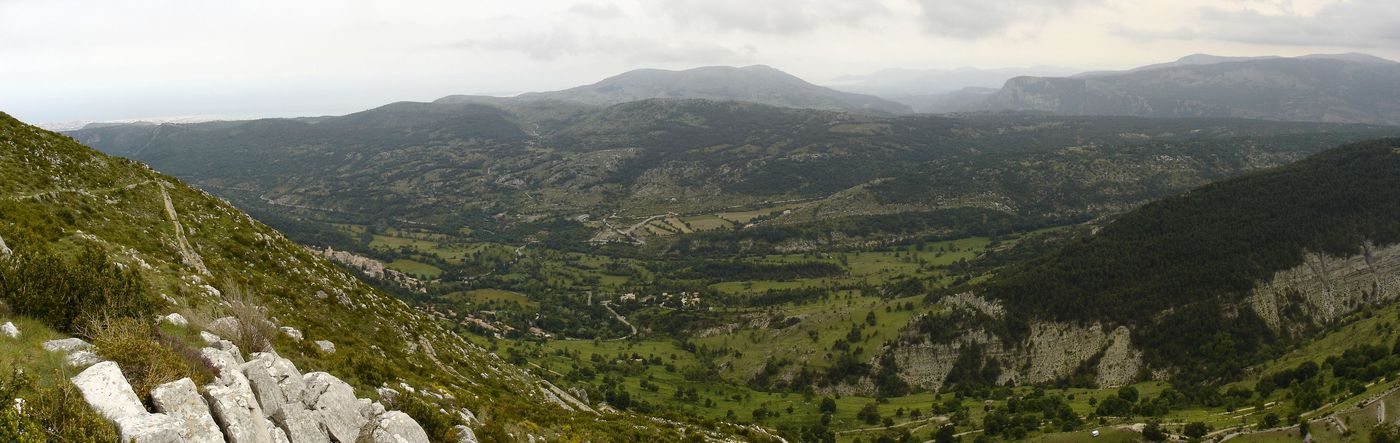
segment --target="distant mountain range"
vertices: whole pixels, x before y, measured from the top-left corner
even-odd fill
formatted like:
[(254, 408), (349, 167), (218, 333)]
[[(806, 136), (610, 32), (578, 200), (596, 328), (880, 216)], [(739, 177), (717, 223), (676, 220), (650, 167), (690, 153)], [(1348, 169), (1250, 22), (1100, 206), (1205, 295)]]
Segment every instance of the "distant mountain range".
[(1106, 115), (1156, 117), (1231, 117), (1277, 120), (1361, 123), (1395, 125), (1400, 123), (1400, 63), (1361, 54), (1315, 55), (1291, 58), (1274, 57), (1240, 58), (1191, 55), (1170, 63), (1146, 66), (1126, 71), (1085, 73), (1072, 77), (1020, 77), (1009, 80), (999, 91), (989, 96), (979, 105), (969, 106), (963, 110), (1030, 110), (1072, 115)]
[[(839, 91), (812, 84), (797, 77), (763, 64), (743, 67), (713, 66), (677, 71), (650, 69), (633, 70), (591, 84), (558, 91), (522, 94), (514, 99), (529, 101), (546, 100), (604, 106), (649, 99), (702, 99), (720, 101), (742, 101), (781, 107), (864, 113), (898, 114), (912, 112), (908, 106), (873, 96)], [(470, 97), (450, 97), (440, 101), (448, 103), (464, 100), (476, 100)]]
[(982, 69), (967, 67), (952, 69), (887, 69), (861, 75), (847, 75), (839, 77), (830, 82), (828, 86), (845, 91), (888, 97), (924, 96), (949, 93), (968, 88), (1000, 88), (1008, 79), (1024, 76), (1068, 76), (1083, 71), (1078, 69), (1049, 66), (1032, 66), (1034, 67)]

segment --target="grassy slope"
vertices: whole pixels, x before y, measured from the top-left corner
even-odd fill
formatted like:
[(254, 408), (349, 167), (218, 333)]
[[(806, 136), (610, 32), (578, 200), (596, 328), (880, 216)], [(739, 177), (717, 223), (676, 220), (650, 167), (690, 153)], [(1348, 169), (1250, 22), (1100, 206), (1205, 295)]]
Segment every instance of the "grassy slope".
[[(365, 398), (376, 384), (401, 381), (454, 396), (457, 401), (443, 400), (443, 408), (461, 405), (514, 434), (600, 436), (634, 434), (666, 439), (678, 438), (677, 432), (628, 415), (611, 415), (602, 420), (567, 413), (543, 400), (537, 388), (538, 379), (452, 334), (428, 317), (375, 290), (223, 202), (135, 162), (99, 154), (66, 137), (29, 126), (0, 113), (0, 235), (13, 240), (21, 230), (37, 234), (28, 241), (48, 242), (63, 251), (91, 241), (103, 245), (116, 261), (141, 269), (152, 290), (172, 296), (178, 303), (169, 309), (187, 313), (196, 323), (222, 314), (225, 300), (202, 286), (243, 289), (268, 308), (276, 323), (300, 328), (310, 340), (327, 339), (336, 343), (339, 352), (327, 356), (314, 351), (310, 345), (279, 339), (278, 348), (305, 371), (326, 370), (356, 385)], [(180, 263), (173, 226), (164, 216), (160, 186), (165, 186), (193, 247), (211, 272), (206, 276)], [(36, 369), (53, 363), (40, 357)], [(32, 338), (44, 329), (31, 327)]]

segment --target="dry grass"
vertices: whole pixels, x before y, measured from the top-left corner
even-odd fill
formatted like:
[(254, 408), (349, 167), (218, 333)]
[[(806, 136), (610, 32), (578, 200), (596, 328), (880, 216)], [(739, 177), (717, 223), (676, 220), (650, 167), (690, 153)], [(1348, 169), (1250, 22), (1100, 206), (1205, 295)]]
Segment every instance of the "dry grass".
[(238, 332), (235, 337), (227, 338), (245, 352), (264, 352), (271, 349), (271, 339), (276, 332), (276, 326), (269, 320), (266, 308), (256, 304), (250, 292), (243, 288), (235, 286), (225, 291), (225, 297), (230, 306), (230, 313), (238, 322)]

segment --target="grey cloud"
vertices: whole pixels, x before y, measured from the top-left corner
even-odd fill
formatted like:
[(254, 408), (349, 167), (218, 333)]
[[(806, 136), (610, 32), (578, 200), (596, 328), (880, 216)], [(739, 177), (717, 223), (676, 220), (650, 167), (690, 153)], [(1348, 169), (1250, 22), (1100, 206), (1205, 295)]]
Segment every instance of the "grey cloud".
[(871, 17), (889, 13), (888, 9), (878, 0), (846, 0), (840, 1), (792, 0), (670, 0), (653, 3), (659, 12), (682, 24), (706, 26), (723, 30), (734, 30), (774, 34), (794, 34), (812, 31), (826, 25), (854, 26)]
[(921, 20), (927, 32), (940, 36), (972, 40), (1000, 35), (1015, 25), (1026, 23), (1038, 24), (1046, 21), (1055, 15), (1065, 13), (1086, 4), (1095, 2), (1091, 0), (1044, 0), (1034, 1), (1012, 0), (919, 0), (919, 4), (922, 8)]
[(755, 49), (751, 47), (732, 48), (710, 43), (690, 41), (663, 41), (656, 39), (574, 32), (566, 28), (558, 27), (547, 32), (506, 36), (487, 40), (469, 40), (456, 43), (451, 46), (464, 49), (481, 49), (506, 52), (518, 52), (538, 60), (548, 61), (567, 56), (610, 56), (632, 63), (667, 63), (728, 64), (753, 62)]
[(1400, 43), (1400, 3), (1392, 0), (1342, 2), (1329, 4), (1311, 15), (1289, 14), (1266, 14), (1251, 10), (1230, 11), (1211, 7), (1203, 8), (1199, 11), (1200, 20), (1192, 26), (1155, 34), (1159, 37), (1176, 38), (1203, 38), (1244, 43), (1317, 46), (1386, 47)]
[(612, 3), (602, 2), (594, 2), (590, 3), (581, 3), (571, 6), (568, 11), (573, 14), (595, 19), (607, 19), (616, 18), (622, 16), (622, 10)]

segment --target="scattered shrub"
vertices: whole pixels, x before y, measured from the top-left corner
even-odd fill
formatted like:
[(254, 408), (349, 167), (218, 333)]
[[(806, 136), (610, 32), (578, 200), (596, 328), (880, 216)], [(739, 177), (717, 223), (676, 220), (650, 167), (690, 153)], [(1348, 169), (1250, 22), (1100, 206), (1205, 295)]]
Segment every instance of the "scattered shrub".
[(176, 350), (168, 340), (162, 340), (163, 335), (158, 333), (154, 325), (144, 321), (130, 318), (111, 318), (92, 322), (87, 331), (99, 353), (118, 364), (138, 395), (145, 397), (154, 387), (186, 376), (202, 381), (208, 381), (208, 374), (196, 372), (182, 354)]
[[(59, 382), (51, 387), (40, 386), (33, 378), (13, 367), (0, 376), (0, 424), (0, 441), (22, 443), (57, 442), (85, 442), (118, 441), (118, 436), (112, 424), (91, 410), (75, 387), (60, 376), (54, 376)], [(15, 407), (16, 399), (24, 398), (23, 407)]]
[(161, 302), (146, 290), (146, 284), (138, 272), (120, 266), (110, 261), (102, 248), (89, 244), (73, 259), (63, 257), (44, 247), (19, 251), (6, 258), (0, 258), (0, 294), (4, 294), (6, 303), (17, 313), (38, 319), (57, 330), (72, 333), (82, 333), (79, 329), (94, 319), (105, 316), (147, 318), (154, 314)]

